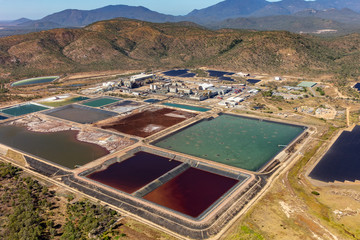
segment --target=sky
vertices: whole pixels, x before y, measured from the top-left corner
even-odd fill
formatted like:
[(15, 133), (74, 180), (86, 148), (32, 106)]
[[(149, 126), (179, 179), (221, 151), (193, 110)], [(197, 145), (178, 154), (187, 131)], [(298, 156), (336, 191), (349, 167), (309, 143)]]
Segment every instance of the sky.
[[(88, 10), (103, 7), (109, 5), (114, 5), (121, 4), (133, 6), (143, 6), (155, 11), (166, 14), (179, 15), (184, 15), (195, 9), (201, 9), (216, 4), (222, 0), (179, 0), (181, 1), (173, 0), (105, 0), (101, 1), (97, 0), (0, 0), (0, 20), (15, 20), (24, 17), (29, 18), (34, 20), (39, 19), (47, 15), (67, 9), (73, 9)], [(276, 0), (267, 0), (270, 1), (278, 1)]]

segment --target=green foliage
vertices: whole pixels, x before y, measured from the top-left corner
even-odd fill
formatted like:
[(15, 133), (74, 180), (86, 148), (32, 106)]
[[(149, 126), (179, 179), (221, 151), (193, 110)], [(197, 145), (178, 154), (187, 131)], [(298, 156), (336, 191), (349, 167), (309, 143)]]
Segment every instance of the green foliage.
[(208, 73), (205, 71), (201, 69), (198, 69), (190, 71), (194, 73), (198, 76), (196, 77), (208, 77)]
[(0, 95), (1, 93), (5, 93), (9, 92), (9, 89), (5, 88), (5, 83), (7, 82), (3, 79), (0, 79)]
[(68, 194), (67, 196), (66, 194), (67, 201), (70, 202), (75, 199), (75, 196), (72, 194)]
[(12, 210), (8, 217), (6, 225), (6, 235), (3, 236), (4, 239), (33, 239), (35, 240), (47, 236), (49, 229), (46, 228), (45, 220), (43, 217), (43, 213), (50, 205), (46, 198), (46, 195), (42, 192), (43, 187), (35, 180), (28, 177), (20, 179), (17, 183), (16, 188), (11, 189), (10, 194), (2, 197), (2, 204), (11, 203)]
[(10, 164), (6, 164), (1, 162), (0, 165), (0, 177), (3, 178), (12, 178), (19, 175), (19, 174), (22, 170)]
[(317, 86), (316, 91), (320, 93), (321, 96), (324, 96), (325, 94), (324, 90), (322, 88), (318, 87)]
[(241, 39), (234, 39), (227, 47), (226, 49), (220, 51), (220, 52), (218, 53), (223, 54), (233, 49), (236, 45), (240, 44), (243, 40)]
[[(68, 218), (64, 228), (64, 232), (60, 239), (68, 240), (87, 239), (89, 234), (97, 236), (112, 229), (111, 226), (115, 223), (118, 216), (116, 212), (100, 205), (95, 205), (87, 201), (81, 201), (73, 204), (68, 202), (67, 206), (67, 210)], [(105, 233), (104, 238), (108, 239)]]
[(31, 100), (40, 98), (42, 97), (37, 95), (29, 96), (25, 97), (20, 95), (8, 93), (0, 93), (0, 102), (7, 102), (16, 100), (25, 101), (31, 101)]
[(319, 196), (320, 194), (320, 193), (316, 191), (314, 191), (310, 192), (314, 195)]
[(284, 100), (284, 97), (282, 96), (273, 96), (272, 95), (271, 100), (280, 102)]
[(71, 240), (88, 239), (92, 236), (97, 239), (110, 239), (115, 235), (112, 228), (115, 224), (119, 214), (115, 211), (97, 204), (93, 204), (88, 201), (83, 201), (72, 203), (68, 203), (66, 215), (62, 217), (67, 219), (63, 228), (59, 228), (52, 218), (55, 212), (57, 199), (53, 191), (49, 191), (49, 189), (30, 177), (21, 178), (21, 170), (9, 164), (0, 163), (0, 180), (2, 181), (0, 195), (0, 212), (6, 219), (0, 222), (0, 226), (2, 230), (0, 233), (0, 239), (8, 240), (19, 239), (35, 240), (40, 239), (52, 239), (61, 236), (61, 239)]
[(273, 93), (270, 89), (269, 91), (263, 91), (262, 94), (264, 97), (272, 97)]
[(255, 103), (253, 107), (251, 107), (255, 110), (264, 109), (265, 107), (265, 105), (260, 103)]

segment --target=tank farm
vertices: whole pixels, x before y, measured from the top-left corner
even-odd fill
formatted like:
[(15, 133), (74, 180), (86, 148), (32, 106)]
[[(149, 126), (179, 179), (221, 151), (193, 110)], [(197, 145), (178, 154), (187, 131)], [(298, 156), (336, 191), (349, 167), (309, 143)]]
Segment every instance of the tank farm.
[(54, 97), (0, 109), (0, 154), (3, 158), (42, 174), (63, 185), (115, 207), (125, 213), (155, 224), (187, 238), (198, 239), (210, 238), (220, 232), (266, 184), (273, 172), (286, 161), (290, 159), (294, 148), (309, 135), (307, 127), (226, 113), (210, 108), (197, 108), (196, 106), (167, 104), (163, 101), (153, 103), (130, 101), (112, 97), (102, 97), (90, 98), (76, 95), (61, 97)]

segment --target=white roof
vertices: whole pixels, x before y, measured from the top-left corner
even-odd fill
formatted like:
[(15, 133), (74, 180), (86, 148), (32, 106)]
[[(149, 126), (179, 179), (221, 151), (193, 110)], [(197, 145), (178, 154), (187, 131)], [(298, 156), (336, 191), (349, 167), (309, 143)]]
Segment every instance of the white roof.
[(237, 97), (233, 99), (238, 102), (245, 100), (244, 99), (240, 97)]
[(229, 101), (235, 101), (235, 98), (233, 97), (229, 97), (229, 98), (225, 100)]
[(205, 83), (198, 85), (200, 86), (204, 89), (211, 88), (209, 87), (214, 87), (214, 85), (212, 84)]
[(140, 74), (131, 76), (131, 79), (136, 79), (150, 77), (154, 76), (154, 74), (148, 74), (142, 73)]

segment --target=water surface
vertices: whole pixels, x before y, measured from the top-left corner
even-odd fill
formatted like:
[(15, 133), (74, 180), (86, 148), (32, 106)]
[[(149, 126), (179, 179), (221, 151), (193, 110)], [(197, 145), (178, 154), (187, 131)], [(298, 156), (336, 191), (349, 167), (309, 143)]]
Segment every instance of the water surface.
[(173, 107), (180, 108), (184, 109), (197, 111), (202, 112), (206, 112), (210, 110), (210, 109), (200, 107), (196, 106), (187, 105), (171, 103), (162, 103), (162, 105)]
[(209, 70), (207, 71), (211, 77), (224, 77), (224, 75), (233, 75), (235, 74), (231, 72), (219, 71)]
[(100, 99), (96, 99), (94, 100), (88, 101), (82, 104), (83, 105), (89, 106), (92, 107), (100, 107), (111, 104), (112, 103), (114, 103), (119, 101), (122, 99), (105, 98), (98, 98)]
[(180, 162), (156, 155), (145, 152), (138, 152), (132, 157), (128, 159), (121, 162), (114, 163), (104, 170), (98, 171), (86, 176), (91, 179), (125, 192), (129, 193), (133, 193), (166, 173), (181, 164)]
[(49, 109), (47, 108), (39, 105), (31, 104), (27, 104), (23, 105), (19, 105), (14, 107), (2, 109), (0, 111), (6, 114), (13, 116), (19, 116), (27, 114), (44, 110)]
[(190, 216), (196, 218), (207, 209), (223, 195), (240, 181), (233, 179), (208, 172), (194, 168), (190, 168), (163, 185), (143, 197), (145, 199), (163, 206)]
[(30, 131), (23, 127), (11, 125), (0, 126), (0, 143), (48, 160), (55, 163), (66, 167), (72, 169), (77, 165), (83, 165), (108, 154), (110, 152), (102, 147), (95, 144), (78, 141), (76, 138), (78, 131), (65, 131), (50, 133), (42, 133)]
[(91, 108), (75, 105), (68, 105), (68, 106), (58, 109), (51, 110), (46, 112), (46, 114), (52, 116), (67, 120), (84, 124), (94, 123), (95, 122), (109, 118), (118, 114), (115, 113)]
[(146, 110), (142, 112), (134, 114), (122, 119), (117, 120), (111, 123), (101, 126), (104, 129), (113, 129), (120, 132), (141, 137), (147, 137), (152, 135), (169, 127), (179, 123), (189, 118), (196, 116), (195, 113), (186, 112), (167, 108), (162, 108), (158, 109), (152, 109)]
[(22, 86), (35, 84), (51, 82), (59, 78), (58, 76), (54, 76), (50, 77), (46, 77), (32, 78), (18, 81), (11, 84), (11, 86), (15, 86), (14, 87), (18, 86)]
[(261, 82), (261, 80), (253, 79), (248, 79), (247, 82), (251, 84), (256, 84), (260, 82)]
[(151, 103), (156, 103), (162, 101), (158, 99), (146, 99), (148, 100), (144, 100), (144, 102)]
[(235, 81), (235, 80), (229, 77), (219, 77), (220, 80), (227, 81)]
[(309, 176), (315, 179), (326, 182), (340, 181), (344, 181), (346, 180), (351, 181), (360, 180), (360, 126), (356, 126), (352, 132), (344, 131), (327, 152), (317, 165), (312, 171)]
[(248, 118), (224, 114), (212, 120), (204, 120), (183, 130), (177, 132), (154, 143), (156, 146), (206, 159), (244, 169), (253, 171), (257, 171), (269, 161), (283, 149), (283, 145), (287, 145), (304, 131), (302, 127)]
[(176, 77), (181, 75), (186, 74), (188, 73), (188, 69), (185, 69), (181, 70), (172, 70), (164, 72), (162, 73), (167, 76), (171, 76)]

